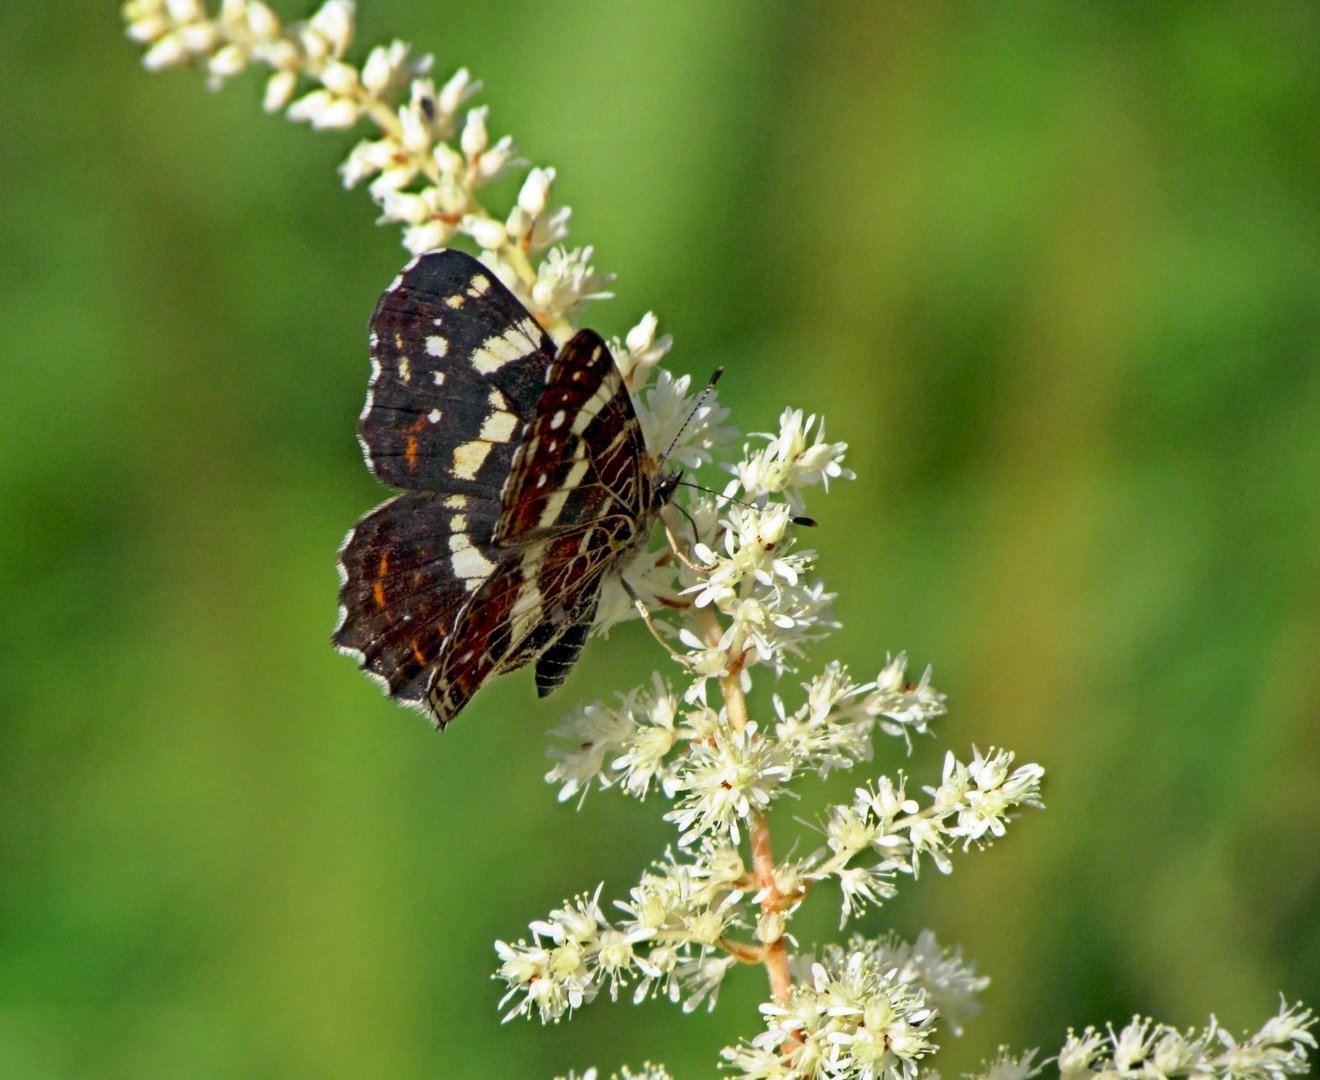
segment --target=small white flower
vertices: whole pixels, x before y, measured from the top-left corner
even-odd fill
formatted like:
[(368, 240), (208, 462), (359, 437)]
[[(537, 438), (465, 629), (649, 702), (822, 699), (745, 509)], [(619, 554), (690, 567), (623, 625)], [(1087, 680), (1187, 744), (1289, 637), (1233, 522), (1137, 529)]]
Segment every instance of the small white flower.
[(360, 85), (358, 73), (356, 69), (350, 65), (341, 61), (333, 61), (325, 66), (320, 75), (321, 83), (333, 94), (339, 96), (349, 96), (358, 90)]
[(345, 129), (353, 126), (360, 117), (360, 107), (350, 99), (338, 97), (328, 90), (323, 89), (310, 92), (292, 103), (288, 108), (286, 114), (291, 121), (308, 121), (316, 130)]
[(168, 34), (159, 38), (143, 56), (142, 65), (149, 71), (158, 71), (184, 62), (189, 54), (178, 34)]
[(249, 0), (246, 10), (248, 27), (252, 35), (257, 38), (275, 38), (281, 33), (281, 24), (279, 18), (269, 6), (260, 0)]
[(459, 68), (444, 85), (436, 96), (436, 104), (438, 119), (442, 118), (450, 124), (464, 103), (472, 97), (481, 87), (480, 82), (473, 80), (467, 68)]
[(326, 0), (309, 21), (309, 27), (325, 39), (336, 58), (344, 53), (351, 41), (354, 31), (354, 6), (351, 0)]
[(611, 342), (611, 349), (621, 373), (630, 388), (638, 388), (648, 381), (652, 369), (669, 351), (672, 346), (672, 336), (667, 334), (657, 338), (658, 318), (649, 311), (627, 334), (622, 344), (617, 339)]
[(558, 798), (562, 803), (577, 794), (584, 798), (594, 779), (603, 787), (611, 781), (606, 769), (607, 758), (621, 751), (635, 734), (637, 727), (626, 698), (622, 708), (614, 711), (597, 702), (581, 707), (569, 716), (553, 733), (567, 745), (554, 745), (549, 752), (558, 762), (546, 775), (546, 782), (562, 784)]
[(591, 265), (592, 247), (551, 250), (537, 269), (537, 279), (531, 289), (531, 300), (536, 309), (543, 314), (547, 322), (555, 322), (580, 309), (590, 300), (604, 298), (613, 294), (603, 291), (613, 276), (599, 273)]
[(294, 71), (276, 71), (267, 81), (263, 98), (263, 110), (269, 113), (278, 112), (286, 108), (292, 99), (297, 87), (297, 77)]
[(548, 204), (549, 190), (555, 176), (555, 169), (537, 167), (530, 171), (521, 188), (517, 200), (518, 208), (529, 218), (534, 219), (544, 212)]
[(726, 835), (735, 843), (739, 841), (741, 825), (766, 809), (792, 774), (792, 767), (781, 747), (774, 741), (760, 737), (755, 723), (749, 723), (742, 731), (716, 730), (709, 739), (693, 743), (688, 757), (676, 778), (676, 786), (681, 793), (676, 808), (664, 816), (684, 831), (679, 842), (684, 847), (711, 831)]
[(400, 84), (408, 54), (408, 46), (403, 42), (396, 39), (387, 46), (377, 46), (371, 50), (363, 66), (361, 78), (362, 85), (369, 91), (379, 97), (386, 98), (391, 97)]
[(464, 155), (470, 160), (476, 158), (486, 150), (489, 144), (487, 125), (489, 106), (481, 106), (468, 111), (466, 121), (460, 137), (460, 146)]

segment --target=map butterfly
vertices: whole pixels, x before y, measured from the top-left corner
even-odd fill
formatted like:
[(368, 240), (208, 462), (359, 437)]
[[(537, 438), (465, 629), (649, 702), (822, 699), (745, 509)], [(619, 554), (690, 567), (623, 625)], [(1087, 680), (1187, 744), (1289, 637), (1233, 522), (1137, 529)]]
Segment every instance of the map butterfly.
[(332, 640), (401, 703), (422, 710), (442, 729), (489, 679), (534, 662), (537, 691), (543, 697), (562, 684), (585, 643), (606, 577), (644, 546), (679, 477), (653, 463), (623, 379), (604, 341), (593, 330), (580, 330), (559, 349), (518, 300), (479, 261), (457, 250), (424, 253), (407, 266), (381, 297), (369, 326), (373, 372), (357, 431), (369, 468), (380, 481), (403, 491), (365, 516), (348, 535), (340, 551), (340, 620)]

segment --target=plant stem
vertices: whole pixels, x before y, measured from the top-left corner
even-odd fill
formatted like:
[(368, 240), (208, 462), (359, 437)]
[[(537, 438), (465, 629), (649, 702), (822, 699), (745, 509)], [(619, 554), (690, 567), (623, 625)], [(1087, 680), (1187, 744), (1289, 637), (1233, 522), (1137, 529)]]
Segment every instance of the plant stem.
[[(768, 821), (765, 815), (757, 813), (751, 821), (750, 839), (755, 881), (761, 896), (761, 908), (764, 915), (778, 914), (783, 908), (782, 898), (775, 880), (775, 864)], [(786, 946), (782, 937), (764, 944), (762, 960), (766, 967), (772, 995), (778, 1004), (788, 1004), (791, 983)], [(729, 724), (734, 731), (742, 731), (749, 722), (747, 706), (741, 683), (741, 661), (731, 664), (731, 670), (719, 680)], [(697, 610), (706, 641), (713, 647), (717, 647), (722, 636), (722, 628), (714, 612), (709, 608)]]
[[(751, 831), (751, 844), (754, 869), (758, 886), (762, 894), (761, 906), (764, 914), (778, 913), (782, 907), (780, 894), (774, 878), (775, 865), (771, 847), (770, 829), (765, 815), (757, 814), (753, 820)], [(766, 943), (764, 958), (772, 995), (777, 1004), (788, 1004), (791, 984), (786, 947), (782, 935), (774, 941)]]

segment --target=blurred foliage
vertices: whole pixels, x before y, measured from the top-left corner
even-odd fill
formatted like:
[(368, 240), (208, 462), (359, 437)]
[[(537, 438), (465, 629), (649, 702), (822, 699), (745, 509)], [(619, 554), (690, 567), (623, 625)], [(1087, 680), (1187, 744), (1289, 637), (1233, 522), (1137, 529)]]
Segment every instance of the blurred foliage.
[[(765, 430), (786, 403), (825, 413), (859, 477), (812, 504), (822, 567), (845, 627), (822, 651), (873, 673), (889, 649), (907, 648), (950, 695), (949, 746), (1006, 745), (1048, 767), (1047, 813), (1028, 815), (996, 850), (959, 859), (953, 878), (925, 877), (863, 928), (935, 929), (993, 976), (987, 1011), (939, 1061), (949, 1076), (1004, 1043), (1056, 1049), (1066, 1027), (1148, 1012), (1175, 1024), (1256, 1025), (1286, 996), (1320, 1000), (1320, 10), (1313, 2), (907, 4), (363, 2), (360, 42), (402, 36), (485, 79), (494, 133), (512, 132), (529, 159), (557, 166), (578, 239), (619, 275), (616, 301), (594, 308), (592, 324), (617, 334), (653, 307), (677, 338), (674, 366), (701, 375), (726, 362), (722, 394), (745, 430)], [(572, 703), (635, 685), (664, 660), (635, 626), (594, 645), (559, 697), (538, 704), (526, 673), (493, 685), (444, 737), (390, 704), (330, 645), (340, 536), (382, 494), (363, 469), (352, 432), (366, 382), (365, 318), (405, 256), (361, 193), (343, 193), (333, 170), (354, 137), (313, 133), (260, 114), (257, 77), (208, 95), (195, 72), (144, 75), (108, 4), (72, 3), (78, 14), (13, 5), (0, 43), (7, 121), (0, 130), (0, 318), (8, 359), (0, 427), (0, 622), (9, 659), (0, 686), (0, 1076), (548, 1077), (567, 1067), (664, 1059), (680, 1077), (711, 1076), (717, 1046), (756, 1029), (762, 976), (739, 972), (713, 1015), (599, 1002), (559, 1028), (499, 1024), (492, 944), (599, 877), (618, 896), (669, 839), (654, 806), (595, 796), (576, 814), (543, 785), (545, 732)], [(820, 803), (861, 777), (843, 777), (780, 811), (783, 845)], [(925, 742), (908, 763), (886, 746), (877, 767), (935, 777), (943, 747)], [(803, 939), (835, 937), (833, 898), (818, 897)]]

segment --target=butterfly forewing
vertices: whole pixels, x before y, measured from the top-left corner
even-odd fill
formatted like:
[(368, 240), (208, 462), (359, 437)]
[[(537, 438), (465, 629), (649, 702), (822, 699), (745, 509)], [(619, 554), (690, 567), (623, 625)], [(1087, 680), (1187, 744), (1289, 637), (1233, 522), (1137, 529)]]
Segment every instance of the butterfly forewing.
[(359, 437), (371, 469), (381, 481), (392, 486), (484, 495), (500, 492), (509, 474), (523, 426), (532, 418), (545, 386), (545, 373), (555, 354), (553, 343), (515, 298), (484, 266), (460, 252), (444, 251), (417, 258), (380, 298), (371, 325), (373, 372), (367, 404), (359, 421)]
[(504, 541), (581, 523), (612, 514), (644, 516), (654, 474), (626, 387), (606, 345), (593, 330), (579, 331), (555, 356), (533, 419), (514, 458), (512, 473), (503, 493), (503, 513), (495, 536)]

